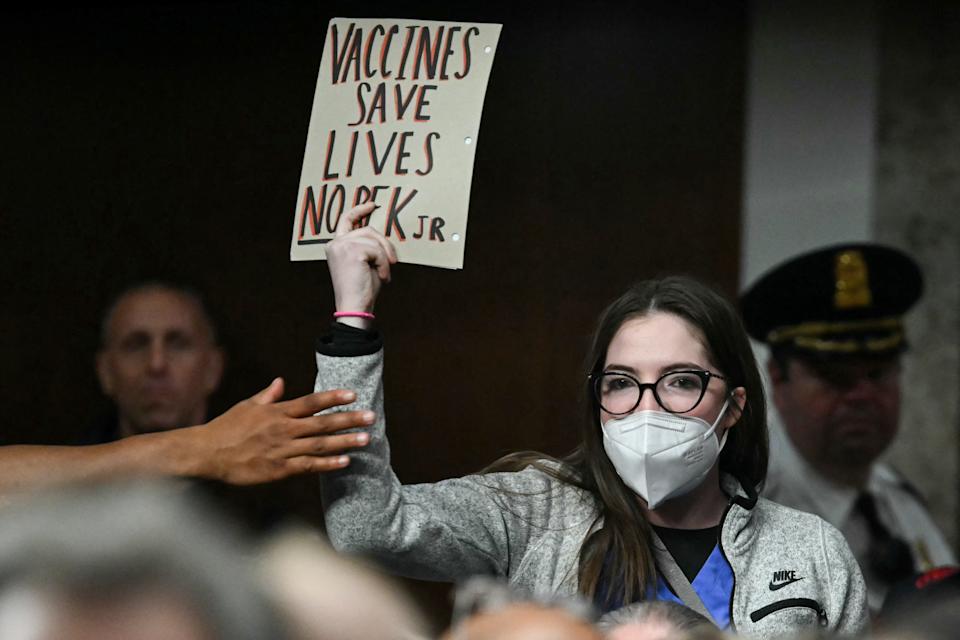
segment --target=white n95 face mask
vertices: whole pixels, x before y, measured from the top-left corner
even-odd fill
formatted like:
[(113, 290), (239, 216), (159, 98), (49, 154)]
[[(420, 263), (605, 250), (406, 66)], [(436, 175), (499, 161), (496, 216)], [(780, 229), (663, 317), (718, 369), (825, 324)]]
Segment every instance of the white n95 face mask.
[(667, 500), (685, 494), (697, 487), (704, 479), (717, 460), (726, 440), (727, 432), (719, 440), (713, 435), (729, 404), (729, 397), (712, 425), (699, 418), (648, 410), (640, 411), (621, 418), (611, 419), (602, 426), (604, 449), (624, 483), (643, 498), (650, 509), (654, 509)]

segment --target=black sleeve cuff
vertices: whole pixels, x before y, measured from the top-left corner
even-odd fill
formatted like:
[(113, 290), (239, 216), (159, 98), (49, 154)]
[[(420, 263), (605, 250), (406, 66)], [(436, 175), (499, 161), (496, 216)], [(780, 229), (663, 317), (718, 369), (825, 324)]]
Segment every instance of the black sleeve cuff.
[(337, 357), (351, 357), (371, 355), (382, 349), (383, 345), (383, 338), (377, 330), (363, 330), (338, 322), (332, 322), (329, 333), (317, 339), (316, 344), (316, 351), (321, 355)]

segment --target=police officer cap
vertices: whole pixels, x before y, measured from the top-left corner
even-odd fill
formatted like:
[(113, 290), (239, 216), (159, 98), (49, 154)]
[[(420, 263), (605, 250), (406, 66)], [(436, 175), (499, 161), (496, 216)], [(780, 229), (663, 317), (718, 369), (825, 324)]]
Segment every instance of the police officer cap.
[(768, 271), (741, 295), (740, 303), (747, 331), (754, 338), (776, 348), (823, 357), (862, 356), (881, 356), (901, 352), (906, 346), (902, 316), (919, 298), (922, 292), (922, 275), (916, 262), (901, 251), (877, 244), (859, 243), (832, 246), (798, 256)]

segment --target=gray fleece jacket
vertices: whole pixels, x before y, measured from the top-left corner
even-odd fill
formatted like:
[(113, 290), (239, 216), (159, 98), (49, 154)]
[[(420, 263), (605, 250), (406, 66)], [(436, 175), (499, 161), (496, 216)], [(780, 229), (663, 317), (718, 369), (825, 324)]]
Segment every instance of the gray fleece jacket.
[[(578, 588), (578, 561), (581, 545), (597, 522), (600, 509), (594, 496), (531, 467), (519, 472), (467, 476), (429, 484), (401, 485), (390, 466), (389, 447), (385, 433), (382, 378), (383, 350), (371, 355), (355, 357), (317, 356), (318, 370), (316, 389), (349, 388), (359, 396), (351, 408), (370, 408), (379, 418), (371, 428), (371, 443), (351, 454), (351, 466), (322, 478), (328, 536), (337, 549), (375, 559), (391, 571), (414, 578), (455, 582), (479, 573), (506, 577), (512, 584), (529, 591), (574, 595)], [(858, 566), (840, 532), (818, 517), (749, 495), (731, 478), (724, 478), (726, 491), (740, 498), (732, 500), (722, 522), (720, 545), (734, 573), (735, 583), (731, 604), (731, 619), (734, 630), (750, 637), (771, 637), (820, 628), (848, 636), (863, 630), (867, 620), (864, 583)]]

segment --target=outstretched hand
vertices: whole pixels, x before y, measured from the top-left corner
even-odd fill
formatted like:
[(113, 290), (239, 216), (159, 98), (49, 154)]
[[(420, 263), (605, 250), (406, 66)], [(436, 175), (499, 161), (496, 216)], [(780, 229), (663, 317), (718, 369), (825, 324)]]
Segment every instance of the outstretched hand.
[(282, 378), (277, 378), (263, 391), (235, 405), (225, 413), (204, 425), (191, 428), (191, 451), (201, 458), (200, 475), (233, 484), (244, 485), (268, 482), (303, 473), (332, 471), (347, 466), (350, 460), (342, 451), (365, 445), (370, 437), (364, 432), (338, 434), (342, 430), (369, 426), (375, 418), (371, 411), (351, 411), (314, 415), (319, 411), (353, 402), (356, 394), (345, 389), (313, 393), (280, 403), (284, 386)]
[(370, 202), (352, 208), (341, 215), (335, 231), (335, 238), (326, 246), (325, 251), (335, 295), (336, 310), (340, 311), (357, 312), (372, 312), (382, 283), (390, 281), (390, 267), (397, 262), (396, 252), (392, 244), (379, 232), (368, 226), (353, 229), (359, 219), (371, 214), (376, 207)]

